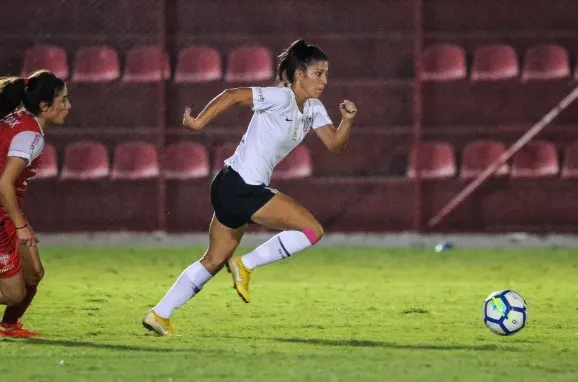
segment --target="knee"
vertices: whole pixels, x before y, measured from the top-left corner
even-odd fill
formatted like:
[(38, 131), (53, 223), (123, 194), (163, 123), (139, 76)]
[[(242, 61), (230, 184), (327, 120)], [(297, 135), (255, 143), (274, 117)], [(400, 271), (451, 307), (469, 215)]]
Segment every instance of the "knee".
[(311, 244), (315, 244), (323, 238), (324, 232), (322, 225), (319, 222), (315, 221), (315, 222), (316, 223), (312, 224), (312, 227), (304, 229), (303, 232), (307, 237), (311, 243)]
[(43, 267), (38, 268), (40, 269), (35, 269), (31, 274), (27, 275), (25, 280), (27, 285), (38, 285), (43, 278), (44, 276), (44, 271)]
[(6, 305), (11, 306), (20, 304), (22, 302), (26, 295), (26, 290), (24, 287), (9, 291), (5, 291), (3, 292), (4, 302)]

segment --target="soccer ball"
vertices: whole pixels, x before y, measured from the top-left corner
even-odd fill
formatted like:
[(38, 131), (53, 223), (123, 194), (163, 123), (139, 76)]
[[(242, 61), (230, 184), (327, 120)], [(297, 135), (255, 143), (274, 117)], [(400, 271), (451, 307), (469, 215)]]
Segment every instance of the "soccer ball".
[(516, 333), (525, 327), (527, 320), (527, 309), (525, 300), (517, 293), (511, 290), (495, 291), (487, 297), (484, 303), (483, 313), (484, 323), (489, 330), (498, 335), (511, 335)]

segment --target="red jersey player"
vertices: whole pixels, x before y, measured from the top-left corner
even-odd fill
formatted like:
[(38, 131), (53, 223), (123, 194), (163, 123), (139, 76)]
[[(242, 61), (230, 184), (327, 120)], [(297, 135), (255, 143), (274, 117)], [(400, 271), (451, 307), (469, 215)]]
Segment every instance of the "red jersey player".
[(37, 173), (44, 143), (44, 129), (50, 124), (63, 124), (70, 109), (66, 84), (49, 71), (43, 70), (35, 73), (26, 79), (18, 77), (6, 77), (0, 78), (0, 222), (0, 303), (7, 305), (0, 326), (0, 337), (28, 337), (38, 335), (22, 327), (20, 319), (35, 296), (38, 283), (43, 277), (44, 271), (39, 255), (35, 235), (22, 211), (24, 195), (28, 185), (28, 180)]

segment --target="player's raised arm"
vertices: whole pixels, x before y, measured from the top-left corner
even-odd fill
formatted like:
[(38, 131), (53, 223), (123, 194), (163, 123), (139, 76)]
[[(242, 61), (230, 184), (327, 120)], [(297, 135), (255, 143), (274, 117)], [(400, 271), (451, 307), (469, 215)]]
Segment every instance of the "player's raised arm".
[(344, 100), (339, 106), (342, 116), (342, 117), (339, 127), (337, 128), (332, 124), (328, 124), (322, 127), (315, 129), (315, 131), (328, 150), (335, 153), (341, 152), (346, 147), (350, 133), (350, 129), (357, 112), (357, 108), (354, 103), (348, 100)]
[(196, 118), (191, 115), (191, 110), (188, 106), (184, 112), (182, 123), (183, 126), (194, 131), (198, 131), (202, 129), (211, 121), (234, 105), (251, 106), (253, 105), (253, 93), (251, 88), (231, 88), (225, 90), (207, 104), (207, 105), (199, 114)]

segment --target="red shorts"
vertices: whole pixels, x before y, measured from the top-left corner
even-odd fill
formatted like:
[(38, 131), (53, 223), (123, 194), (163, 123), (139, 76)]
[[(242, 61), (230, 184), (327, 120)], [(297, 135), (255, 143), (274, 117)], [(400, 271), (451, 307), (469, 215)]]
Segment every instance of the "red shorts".
[(0, 278), (8, 278), (14, 276), (20, 271), (21, 267), (19, 251), (19, 243), (15, 227), (11, 219), (5, 215), (0, 218)]

